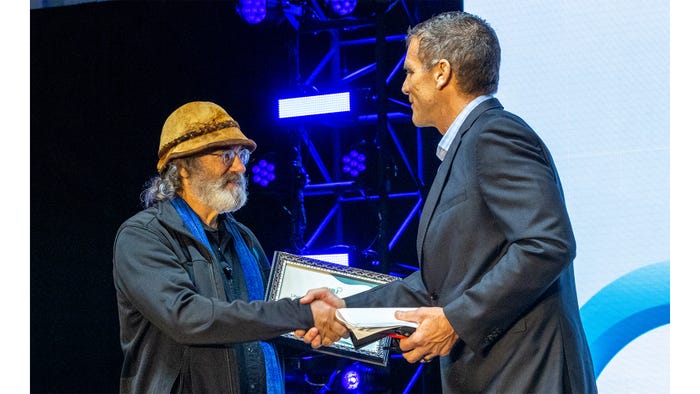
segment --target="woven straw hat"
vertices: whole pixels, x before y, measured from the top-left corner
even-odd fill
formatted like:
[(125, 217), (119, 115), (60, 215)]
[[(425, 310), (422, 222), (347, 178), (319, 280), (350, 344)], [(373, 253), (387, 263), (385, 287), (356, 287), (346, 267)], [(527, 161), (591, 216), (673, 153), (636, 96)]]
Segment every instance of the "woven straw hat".
[(162, 171), (171, 159), (188, 156), (211, 148), (243, 145), (252, 152), (256, 149), (256, 143), (243, 134), (237, 122), (221, 107), (215, 103), (195, 101), (185, 104), (174, 111), (166, 120), (162, 129), (158, 154), (159, 160), (157, 166), (158, 173)]

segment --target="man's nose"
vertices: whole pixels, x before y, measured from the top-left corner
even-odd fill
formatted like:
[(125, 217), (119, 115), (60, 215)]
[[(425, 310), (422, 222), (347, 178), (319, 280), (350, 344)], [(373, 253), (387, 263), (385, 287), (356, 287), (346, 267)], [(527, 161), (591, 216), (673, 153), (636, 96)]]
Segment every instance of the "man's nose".
[(246, 167), (238, 156), (236, 156), (233, 163), (231, 165), (228, 170), (229, 171), (237, 173), (243, 173), (246, 171)]

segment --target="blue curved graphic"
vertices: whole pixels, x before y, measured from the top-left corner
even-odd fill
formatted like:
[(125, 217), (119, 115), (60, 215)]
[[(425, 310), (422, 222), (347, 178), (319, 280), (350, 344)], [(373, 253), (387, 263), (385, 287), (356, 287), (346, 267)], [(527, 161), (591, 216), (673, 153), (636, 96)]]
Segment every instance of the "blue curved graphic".
[(582, 320), (592, 355), (596, 379), (608, 363), (621, 349), (638, 337), (653, 329), (670, 323), (670, 263), (666, 261), (642, 267), (619, 278), (596, 293), (580, 310)]

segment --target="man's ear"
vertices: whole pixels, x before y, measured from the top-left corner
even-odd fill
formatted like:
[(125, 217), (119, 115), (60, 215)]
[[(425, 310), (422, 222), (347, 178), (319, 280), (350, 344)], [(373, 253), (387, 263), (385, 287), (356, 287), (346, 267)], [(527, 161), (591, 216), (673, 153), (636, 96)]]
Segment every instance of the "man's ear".
[(188, 170), (187, 169), (183, 167), (179, 167), (178, 170), (180, 177), (184, 179), (189, 178), (190, 174)]
[(452, 76), (452, 71), (450, 63), (445, 59), (440, 59), (434, 67), (434, 75), (437, 89), (443, 89), (449, 82)]

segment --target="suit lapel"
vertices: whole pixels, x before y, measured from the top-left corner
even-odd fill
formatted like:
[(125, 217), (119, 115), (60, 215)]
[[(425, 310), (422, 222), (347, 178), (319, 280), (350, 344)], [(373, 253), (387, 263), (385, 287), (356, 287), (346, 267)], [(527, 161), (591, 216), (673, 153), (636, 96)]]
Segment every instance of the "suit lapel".
[(461, 126), (458, 135), (449, 148), (445, 158), (439, 167), (426, 199), (420, 218), (417, 234), (417, 249), (419, 265), (422, 266), (423, 257), (422, 253), (423, 245), (430, 220), (433, 214), (449, 173), (457, 151), (461, 143), (464, 136), (473, 125), (480, 115), (486, 111), (495, 108), (502, 108), (500, 103), (496, 98), (491, 98), (478, 105), (467, 117)]

